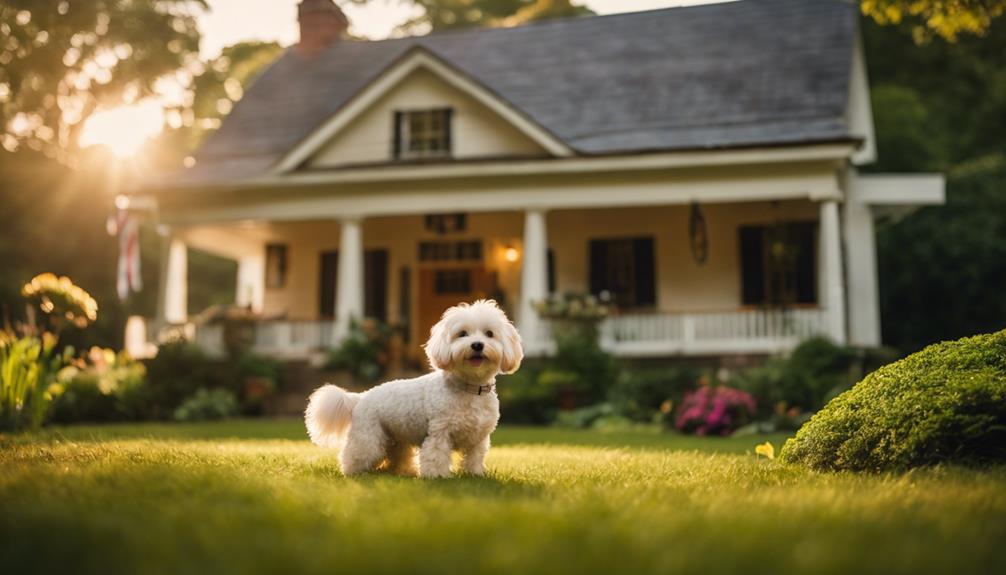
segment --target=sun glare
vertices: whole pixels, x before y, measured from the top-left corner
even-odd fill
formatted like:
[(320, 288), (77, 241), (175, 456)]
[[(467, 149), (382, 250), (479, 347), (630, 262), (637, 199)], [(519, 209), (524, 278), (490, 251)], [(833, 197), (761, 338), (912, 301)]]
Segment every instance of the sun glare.
[(148, 101), (136, 104), (99, 111), (89, 117), (84, 126), (80, 141), (81, 146), (104, 145), (119, 157), (134, 156), (149, 139), (161, 133), (164, 122), (164, 113), (162, 107), (156, 102)]

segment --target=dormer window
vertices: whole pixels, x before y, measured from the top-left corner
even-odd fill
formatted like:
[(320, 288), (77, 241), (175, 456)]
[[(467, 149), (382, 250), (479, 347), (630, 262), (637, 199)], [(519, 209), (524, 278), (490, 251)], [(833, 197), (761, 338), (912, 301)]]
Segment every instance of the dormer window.
[(448, 108), (401, 111), (395, 112), (394, 125), (394, 158), (401, 159), (443, 158), (451, 156), (451, 121), (453, 109)]

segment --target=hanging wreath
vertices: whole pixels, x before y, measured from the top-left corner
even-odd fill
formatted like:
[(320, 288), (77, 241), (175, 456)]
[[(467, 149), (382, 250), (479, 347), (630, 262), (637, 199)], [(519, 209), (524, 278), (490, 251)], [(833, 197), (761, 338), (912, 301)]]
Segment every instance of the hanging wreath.
[(698, 203), (692, 203), (689, 224), (689, 232), (691, 253), (695, 261), (700, 265), (706, 262), (708, 255), (708, 236), (706, 222), (701, 208)]

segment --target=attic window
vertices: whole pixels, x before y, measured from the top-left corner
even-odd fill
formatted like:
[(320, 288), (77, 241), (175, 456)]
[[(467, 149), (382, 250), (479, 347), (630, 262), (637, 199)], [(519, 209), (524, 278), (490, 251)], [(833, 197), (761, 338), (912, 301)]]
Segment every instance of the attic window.
[(395, 111), (394, 156), (397, 159), (435, 158), (449, 157), (451, 153), (451, 121), (453, 109), (447, 108), (437, 109), (405, 111)]

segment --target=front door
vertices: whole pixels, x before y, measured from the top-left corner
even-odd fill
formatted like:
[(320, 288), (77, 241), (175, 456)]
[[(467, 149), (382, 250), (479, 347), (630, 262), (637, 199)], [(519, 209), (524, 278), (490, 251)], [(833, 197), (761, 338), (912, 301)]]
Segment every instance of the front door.
[(462, 302), (471, 302), (477, 299), (492, 297), (496, 292), (494, 275), (479, 264), (471, 266), (462, 266), (423, 268), (419, 270), (416, 342), (421, 345), (428, 339), (430, 330), (440, 319), (444, 311), (450, 307)]

